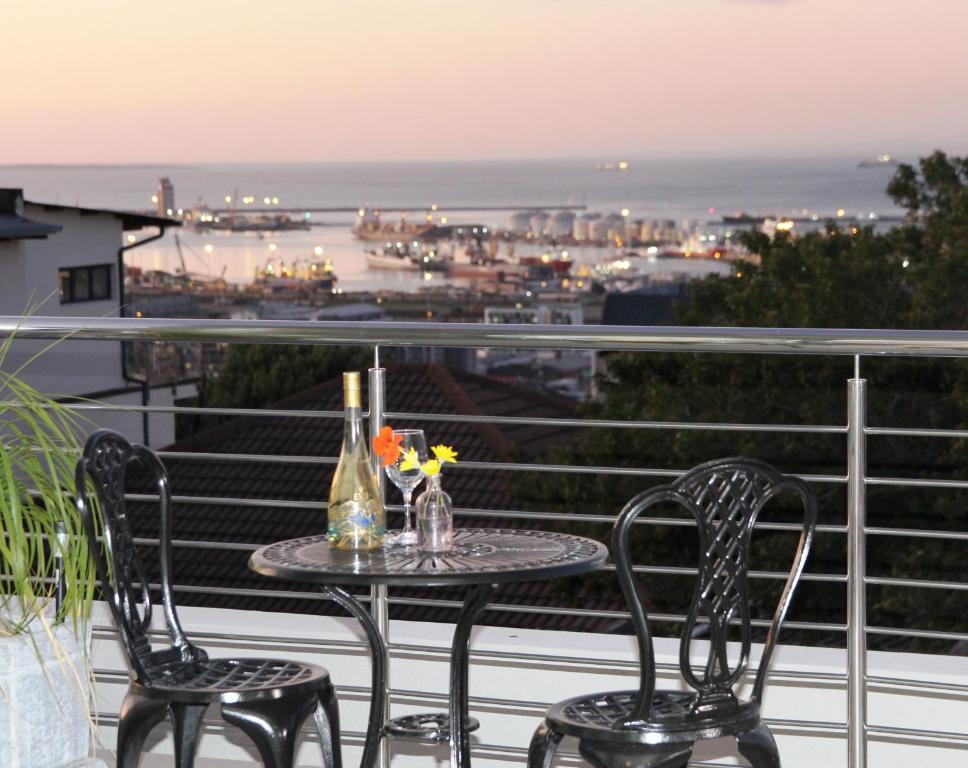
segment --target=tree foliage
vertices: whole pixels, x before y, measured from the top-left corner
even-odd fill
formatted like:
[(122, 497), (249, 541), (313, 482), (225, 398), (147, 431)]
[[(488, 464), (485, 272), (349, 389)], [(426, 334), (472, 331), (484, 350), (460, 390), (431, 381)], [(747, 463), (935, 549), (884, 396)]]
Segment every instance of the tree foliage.
[[(679, 325), (737, 327), (966, 329), (968, 318), (968, 161), (936, 153), (922, 160), (918, 168), (900, 165), (887, 191), (909, 213), (904, 225), (882, 233), (869, 226), (843, 229), (829, 222), (825, 230), (796, 237), (749, 232), (742, 237), (750, 256), (729, 278), (711, 277), (691, 283), (677, 316)], [(598, 400), (583, 407), (588, 418), (623, 420), (843, 426), (846, 420), (846, 382), (853, 374), (853, 359), (833, 356), (622, 353), (607, 357)], [(822, 525), (844, 526), (846, 446), (843, 433), (821, 434), (709, 429), (587, 429), (582, 438), (550, 458), (551, 462), (600, 467), (627, 467), (682, 470), (712, 458), (734, 455), (765, 459), (785, 471), (828, 478), (813, 484), (820, 503)], [(968, 369), (959, 361), (864, 358), (861, 370), (869, 389), (869, 424), (968, 429)], [(632, 495), (663, 479), (598, 473), (527, 477), (514, 485), (520, 504), (614, 515)], [(967, 530), (964, 492), (871, 485), (868, 491), (868, 523), (874, 527)], [(965, 477), (968, 457), (964, 440), (870, 437), (868, 475), (878, 477)], [(870, 573), (877, 576), (956, 580), (965, 575), (964, 554), (955, 543), (926, 538), (871, 536), (868, 551)], [(950, 590), (870, 588), (870, 624), (966, 631), (959, 600)], [(687, 527), (647, 526), (635, 545), (638, 563), (680, 565), (696, 559), (696, 532)], [(844, 622), (846, 595), (842, 582), (802, 583), (792, 618)], [(650, 575), (648, 598), (654, 611), (683, 612), (691, 596), (691, 578)], [(757, 533), (754, 568), (771, 571), (788, 570), (795, 540), (790, 533)], [(845, 573), (845, 539), (841, 532), (818, 534), (809, 570), (814, 573)], [(764, 617), (771, 612), (781, 582), (759, 579), (754, 582), (754, 600)], [(604, 539), (602, 526), (573, 525), (572, 529)], [(797, 520), (795, 508), (778, 509), (779, 519)], [(830, 632), (822, 641), (842, 643), (842, 637)]]
[[(223, 368), (217, 376), (204, 379), (199, 386), (198, 405), (205, 407), (236, 408), (260, 408), (321, 383), (338, 375), (343, 371), (365, 368), (369, 363), (368, 351), (358, 347), (338, 347), (318, 345), (239, 345), (230, 346)], [(219, 423), (217, 417), (201, 417), (188, 422), (182, 421), (179, 425), (179, 436)]]

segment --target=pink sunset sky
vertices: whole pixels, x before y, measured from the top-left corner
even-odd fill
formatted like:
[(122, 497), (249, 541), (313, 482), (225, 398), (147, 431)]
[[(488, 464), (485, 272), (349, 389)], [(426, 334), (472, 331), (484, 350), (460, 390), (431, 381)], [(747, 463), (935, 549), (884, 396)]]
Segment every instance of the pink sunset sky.
[(519, 157), (708, 155), (833, 155), (968, 150), (968, 3), (963, 0), (509, 0), (304, 0), (123, 3), (113, 0), (37, 1), (5, 5), (0, 31), (5, 73), (0, 91), (0, 163), (86, 163), (514, 158)]

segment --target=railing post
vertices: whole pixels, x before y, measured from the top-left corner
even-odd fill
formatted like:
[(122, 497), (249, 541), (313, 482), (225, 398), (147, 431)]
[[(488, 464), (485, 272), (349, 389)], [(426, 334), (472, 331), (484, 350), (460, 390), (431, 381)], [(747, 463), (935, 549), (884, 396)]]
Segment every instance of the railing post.
[[(371, 441), (384, 425), (385, 401), (385, 370), (379, 366), (379, 348), (374, 346), (374, 366), (368, 370), (368, 388), (369, 426)], [(383, 638), (385, 643), (389, 644), (389, 623), (387, 586), (374, 584), (371, 588), (371, 611), (380, 634)], [(378, 481), (380, 496), (384, 503), (386, 499), (384, 474), (380, 465), (378, 456), (374, 453), (372, 457), (373, 467)], [(388, 739), (384, 738), (380, 741), (377, 764), (379, 768), (389, 768), (390, 758)], [(384, 723), (389, 719), (390, 705), (390, 670), (388, 657), (386, 668), (385, 685), (387, 694), (385, 700)]]
[(866, 677), (866, 542), (865, 538), (866, 496), (866, 380), (860, 378), (860, 356), (855, 356), (855, 376), (848, 381), (847, 446), (847, 517), (848, 539), (847, 562), (848, 602), (847, 620), (848, 752), (849, 768), (867, 768), (866, 745)]

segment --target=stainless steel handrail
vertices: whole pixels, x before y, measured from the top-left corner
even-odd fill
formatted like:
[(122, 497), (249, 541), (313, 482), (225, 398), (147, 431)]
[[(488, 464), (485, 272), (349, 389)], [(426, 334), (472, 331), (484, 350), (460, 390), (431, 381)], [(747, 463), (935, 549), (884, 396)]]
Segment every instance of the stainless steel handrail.
[(15, 334), (21, 338), (61, 338), (133, 341), (172, 341), (303, 344), (459, 347), (499, 347), (529, 349), (557, 349), (829, 355), (968, 357), (968, 331), (697, 327), (662, 326), (656, 327), (584, 325), (577, 326), (505, 324), (342, 321), (331, 322), (134, 318), (13, 317), (0, 315), (0, 337)]

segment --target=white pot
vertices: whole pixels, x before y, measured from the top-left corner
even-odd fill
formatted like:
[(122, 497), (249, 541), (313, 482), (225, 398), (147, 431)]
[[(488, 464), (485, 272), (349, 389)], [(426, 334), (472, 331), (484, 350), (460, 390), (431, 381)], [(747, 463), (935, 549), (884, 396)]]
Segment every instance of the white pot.
[(91, 699), (88, 660), (89, 636), (78, 640), (70, 623), (52, 627), (53, 638), (36, 619), (30, 626), (30, 632), (10, 637), (0, 637), (0, 743), (3, 753), (0, 763), (5, 768), (63, 768), (92, 764), (90, 703)]

